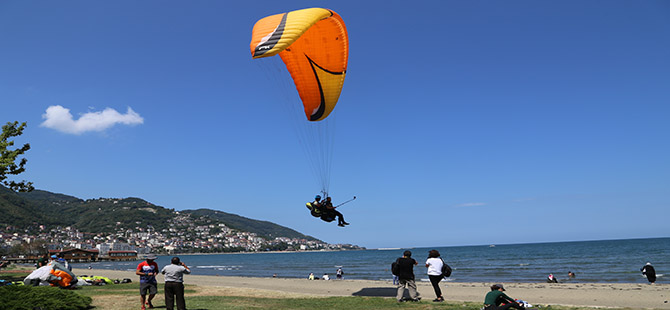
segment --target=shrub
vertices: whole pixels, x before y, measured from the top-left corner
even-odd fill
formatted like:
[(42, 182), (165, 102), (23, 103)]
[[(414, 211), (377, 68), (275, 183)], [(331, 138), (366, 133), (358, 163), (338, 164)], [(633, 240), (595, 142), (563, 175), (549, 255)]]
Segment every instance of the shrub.
[(14, 285), (0, 287), (0, 303), (3, 309), (28, 310), (40, 309), (59, 310), (79, 310), (88, 309), (92, 301), (91, 297), (79, 295), (73, 291), (53, 287), (45, 286), (34, 287), (32, 286)]

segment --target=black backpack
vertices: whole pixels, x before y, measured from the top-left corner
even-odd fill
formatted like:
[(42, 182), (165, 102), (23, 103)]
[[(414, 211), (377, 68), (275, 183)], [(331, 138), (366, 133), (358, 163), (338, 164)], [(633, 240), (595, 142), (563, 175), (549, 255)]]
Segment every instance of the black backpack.
[(441, 259), (443, 263), (443, 265), (441, 269), (441, 276), (444, 277), (448, 277), (450, 276), (452, 272), (452, 268), (448, 265)]
[(398, 261), (399, 259), (396, 260), (396, 261), (391, 264), (391, 271), (393, 275), (398, 276), (399, 274), (399, 270)]

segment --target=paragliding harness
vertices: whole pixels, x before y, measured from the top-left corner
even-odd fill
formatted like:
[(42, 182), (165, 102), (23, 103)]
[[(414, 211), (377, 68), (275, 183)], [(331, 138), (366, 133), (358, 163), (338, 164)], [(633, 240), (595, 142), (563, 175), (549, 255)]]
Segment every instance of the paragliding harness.
[(328, 222), (332, 222), (337, 218), (333, 209), (343, 205), (356, 199), (356, 195), (353, 198), (342, 203), (336, 206), (332, 209), (327, 208), (325, 200), (319, 203), (319, 206), (314, 206), (312, 202), (306, 203), (307, 208), (309, 209), (312, 216), (321, 218), (321, 220)]
[(305, 204), (310, 211), (310, 214), (315, 217), (321, 218), (323, 220), (327, 222), (331, 222), (335, 220), (336, 216), (335, 215), (331, 210), (327, 209), (323, 202), (318, 205), (320, 206), (316, 206), (311, 202)]

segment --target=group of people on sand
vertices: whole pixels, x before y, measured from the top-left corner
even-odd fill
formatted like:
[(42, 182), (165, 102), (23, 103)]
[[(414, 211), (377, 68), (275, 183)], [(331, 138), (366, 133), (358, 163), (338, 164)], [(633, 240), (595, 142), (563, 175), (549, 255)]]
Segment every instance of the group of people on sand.
[[(405, 250), (402, 257), (398, 258), (392, 266), (392, 271), (395, 277), (393, 282), (397, 284), (397, 298), (398, 302), (412, 301), (417, 302), (421, 300), (416, 288), (415, 278), (413, 268), (418, 262), (412, 258), (412, 251)], [(445, 277), (442, 270), (445, 263), (440, 257), (440, 253), (436, 250), (430, 250), (425, 265), (427, 269), (427, 274), (433, 287), (436, 297), (432, 302), (443, 302), (444, 298), (438, 283)], [(409, 292), (409, 299), (404, 299), (404, 295), (406, 288)]]
[[(418, 263), (412, 256), (412, 251), (405, 250), (402, 257), (398, 258), (392, 266), (392, 270), (397, 279), (397, 293), (396, 297), (398, 302), (403, 302), (407, 301), (418, 302), (421, 300), (417, 291), (413, 269)], [(503, 284), (496, 284), (491, 287), (491, 291), (487, 293), (484, 299), (484, 310), (502, 310), (511, 308), (518, 309), (525, 309), (526, 303), (520, 300), (513, 299), (504, 293), (505, 290)], [(439, 251), (435, 250), (430, 250), (425, 265), (427, 269), (427, 274), (433, 287), (436, 297), (432, 302), (444, 302), (444, 298), (441, 290), (439, 286), (440, 281), (449, 274), (444, 273), (443, 268), (446, 264), (441, 257)], [(404, 298), (406, 288), (409, 293), (409, 299)]]
[[(183, 275), (191, 272), (188, 266), (181, 262), (179, 257), (172, 257), (170, 265), (164, 266), (160, 273), (163, 273), (165, 282), (164, 291), (166, 309), (173, 310), (176, 298), (177, 310), (186, 310), (184, 294)], [(148, 255), (145, 260), (136, 267), (136, 275), (140, 275), (140, 286), (141, 308), (143, 310), (147, 308), (154, 308), (152, 301), (157, 293), (157, 283), (156, 276), (159, 271), (159, 266), (155, 261), (157, 257), (154, 255)]]
[[(338, 268), (335, 273), (336, 273), (336, 279), (338, 280), (342, 280), (343, 278), (344, 273), (341, 267), (338, 267)], [(308, 277), (309, 280), (317, 280), (320, 278), (316, 277), (315, 277), (314, 273), (310, 273)], [(330, 280), (330, 275), (329, 277), (328, 273), (324, 273), (322, 277), (321, 276), (321, 280)]]
[[(419, 264), (412, 256), (412, 251), (406, 250), (401, 257), (396, 260), (392, 265), (392, 272), (394, 276), (394, 282), (397, 286), (397, 292), (396, 297), (398, 302), (412, 301), (417, 302), (421, 300), (417, 291), (413, 267)], [(514, 299), (505, 294), (505, 287), (501, 284), (495, 284), (490, 287), (490, 292), (487, 293), (484, 299), (484, 310), (525, 309), (531, 305), (520, 299)], [(429, 279), (434, 290), (436, 297), (432, 302), (443, 302), (444, 300), (439, 284), (442, 279), (449, 275), (445, 275), (442, 267), (447, 264), (442, 259), (438, 250), (430, 250), (425, 265)], [(656, 275), (654, 267), (649, 262), (641, 268), (641, 272), (647, 276), (649, 282), (652, 284), (656, 281)], [(558, 280), (551, 273), (546, 280), (551, 283), (558, 283)], [(576, 277), (575, 273), (568, 271), (568, 278), (571, 279)], [(409, 298), (404, 297), (406, 289), (409, 294)]]

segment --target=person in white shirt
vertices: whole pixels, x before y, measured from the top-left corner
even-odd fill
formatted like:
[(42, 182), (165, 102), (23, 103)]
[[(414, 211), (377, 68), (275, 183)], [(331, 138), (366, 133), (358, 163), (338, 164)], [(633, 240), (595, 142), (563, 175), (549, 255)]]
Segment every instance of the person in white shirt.
[(439, 283), (443, 277), (442, 274), (442, 267), (444, 263), (440, 257), (440, 253), (436, 250), (430, 250), (429, 253), (428, 258), (426, 262), (426, 267), (428, 268), (427, 273), (436, 295), (434, 302), (443, 302), (444, 300), (441, 290), (439, 286)]
[(177, 310), (186, 310), (184, 295), (183, 274), (190, 274), (190, 269), (177, 257), (173, 257), (170, 265), (165, 266), (160, 273), (164, 274), (165, 284), (164, 288), (166, 308), (169, 310), (174, 310), (174, 302), (176, 296)]

